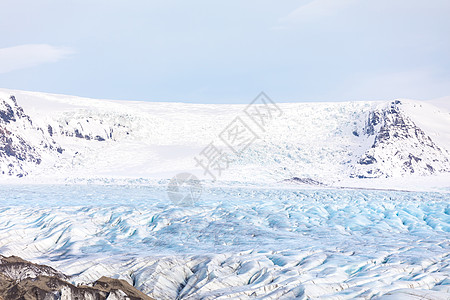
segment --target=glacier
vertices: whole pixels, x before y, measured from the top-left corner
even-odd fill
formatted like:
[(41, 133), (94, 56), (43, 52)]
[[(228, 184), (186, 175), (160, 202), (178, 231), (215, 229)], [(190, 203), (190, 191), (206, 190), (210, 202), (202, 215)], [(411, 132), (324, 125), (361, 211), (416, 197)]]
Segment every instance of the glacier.
[(449, 194), (441, 192), (415, 192), (333, 189), (268, 188), (264, 186), (236, 187), (205, 186), (201, 201), (190, 207), (175, 206), (167, 198), (164, 185), (79, 185), (1, 185), (0, 252), (4, 255), (18, 255), (28, 260), (47, 264), (70, 276), (73, 283), (88, 283), (102, 276), (124, 279), (154, 299), (309, 299), (313, 298), (334, 299), (366, 299), (427, 292), (434, 297), (445, 299), (450, 293), (450, 267), (449, 263), (450, 235), (450, 213)]
[[(217, 180), (212, 180), (193, 160), (210, 142), (217, 142), (220, 133), (247, 106), (102, 100), (34, 92), (0, 89), (0, 256), (16, 255), (33, 262), (50, 266), (69, 276), (72, 284), (88, 284), (103, 276), (121, 279), (156, 299), (450, 299), (450, 109), (438, 103), (405, 99), (332, 103), (278, 103), (283, 113), (262, 132), (253, 123), (248, 124), (260, 137), (236, 158)], [(188, 206), (177, 206), (168, 198), (167, 189), (171, 177), (187, 171), (198, 177), (203, 188), (200, 199)], [(227, 150), (227, 145), (219, 144), (220, 149)]]

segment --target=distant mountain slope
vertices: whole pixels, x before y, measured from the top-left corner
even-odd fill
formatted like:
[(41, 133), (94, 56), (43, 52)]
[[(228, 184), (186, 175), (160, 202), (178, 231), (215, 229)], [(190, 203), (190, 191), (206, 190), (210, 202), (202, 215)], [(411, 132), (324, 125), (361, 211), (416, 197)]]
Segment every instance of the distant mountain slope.
[[(221, 150), (233, 155), (233, 162), (218, 176), (219, 180), (275, 182), (295, 177), (330, 183), (347, 178), (370, 178), (401, 177), (407, 175), (423, 176), (450, 172), (450, 114), (427, 103), (405, 100), (378, 102), (311, 103), (278, 104), (284, 114), (272, 120), (263, 131), (243, 114), (246, 105), (224, 105), (138, 102), (99, 100), (67, 96), (0, 89), (0, 177), (7, 178), (13, 176), (33, 178), (52, 177), (62, 178), (85, 177), (115, 178), (120, 177), (166, 179), (180, 172), (192, 172), (202, 178), (209, 179), (208, 175), (195, 162), (201, 151), (212, 142)], [(236, 116), (241, 117), (254, 132), (260, 137), (239, 155), (235, 154), (219, 139), (219, 135)]]

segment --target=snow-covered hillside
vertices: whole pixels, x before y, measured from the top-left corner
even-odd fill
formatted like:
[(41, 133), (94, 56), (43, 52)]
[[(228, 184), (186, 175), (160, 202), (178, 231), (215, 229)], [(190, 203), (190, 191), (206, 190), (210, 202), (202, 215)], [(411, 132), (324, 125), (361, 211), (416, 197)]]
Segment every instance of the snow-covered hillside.
[[(211, 142), (216, 142), (220, 134), (235, 117), (242, 115), (246, 105), (218, 105), (97, 100), (68, 96), (0, 89), (0, 175), (4, 179), (24, 176), (30, 180), (42, 180), (46, 178), (138, 178), (167, 179), (180, 172), (192, 172), (201, 178), (210, 179), (204, 171), (194, 160)], [(351, 179), (372, 178), (401, 178), (405, 176), (422, 176), (450, 173), (450, 112), (445, 108), (439, 108), (428, 103), (408, 100), (382, 102), (309, 103), (279, 104), (283, 114), (275, 119), (261, 132), (254, 123), (247, 122), (248, 126), (261, 137), (241, 153), (217, 179), (251, 182), (277, 182), (295, 177), (331, 184)], [(224, 151), (228, 150), (227, 145), (218, 143), (218, 147)]]

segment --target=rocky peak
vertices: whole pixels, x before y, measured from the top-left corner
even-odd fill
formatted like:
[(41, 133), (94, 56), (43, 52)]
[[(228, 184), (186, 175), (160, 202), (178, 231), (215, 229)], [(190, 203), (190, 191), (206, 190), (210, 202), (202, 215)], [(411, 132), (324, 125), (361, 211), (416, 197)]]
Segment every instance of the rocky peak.
[(31, 119), (18, 104), (15, 96), (10, 96), (9, 99), (0, 99), (0, 174), (13, 175), (21, 177), (27, 174), (27, 165), (39, 165), (42, 161), (42, 152), (45, 151), (53, 153), (62, 153), (63, 149), (57, 145), (55, 141), (48, 136), (39, 128), (34, 126)]
[(364, 131), (366, 138), (374, 138), (374, 142), (357, 163), (356, 172), (352, 173), (352, 177), (359, 177), (363, 178), (401, 176), (407, 174), (430, 175), (436, 172), (450, 172), (450, 166), (449, 153), (445, 150), (437, 146), (428, 135), (411, 120), (403, 111), (401, 107), (402, 103), (398, 100), (393, 102), (388, 106), (382, 109), (371, 112), (368, 117)]

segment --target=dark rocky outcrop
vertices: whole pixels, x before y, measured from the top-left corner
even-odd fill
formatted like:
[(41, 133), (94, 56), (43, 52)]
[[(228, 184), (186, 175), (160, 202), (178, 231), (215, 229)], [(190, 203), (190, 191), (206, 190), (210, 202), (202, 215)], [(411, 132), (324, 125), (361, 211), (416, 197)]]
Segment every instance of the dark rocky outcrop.
[(325, 185), (323, 183), (318, 181), (311, 178), (306, 178), (294, 177), (289, 179), (283, 180), (286, 182), (290, 182), (299, 184), (303, 184), (319, 186)]
[[(107, 140), (116, 140), (116, 136), (122, 134), (129, 135), (129, 128), (118, 123), (114, 123), (107, 126), (102, 119), (102, 115), (93, 115), (89, 112), (86, 112), (87, 115), (83, 115), (78, 113), (67, 113), (60, 119), (58, 121), (59, 126), (52, 128), (53, 135), (65, 136), (70, 137), (75, 137), (81, 139), (103, 142)], [(105, 116), (106, 119), (109, 116)]]
[(381, 115), (379, 112), (375, 111), (370, 113), (364, 130), (365, 134), (370, 135), (376, 134), (375, 133), (375, 128), (381, 121)]
[(65, 275), (48, 266), (35, 264), (14, 256), (6, 257), (0, 255), (0, 299), (5, 300), (40, 300), (75, 299), (82, 300), (87, 299), (106, 300), (110, 299), (121, 300), (153, 300), (150, 297), (144, 294), (123, 280), (102, 277), (90, 285), (84, 285), (76, 286), (68, 282), (69, 278)]

